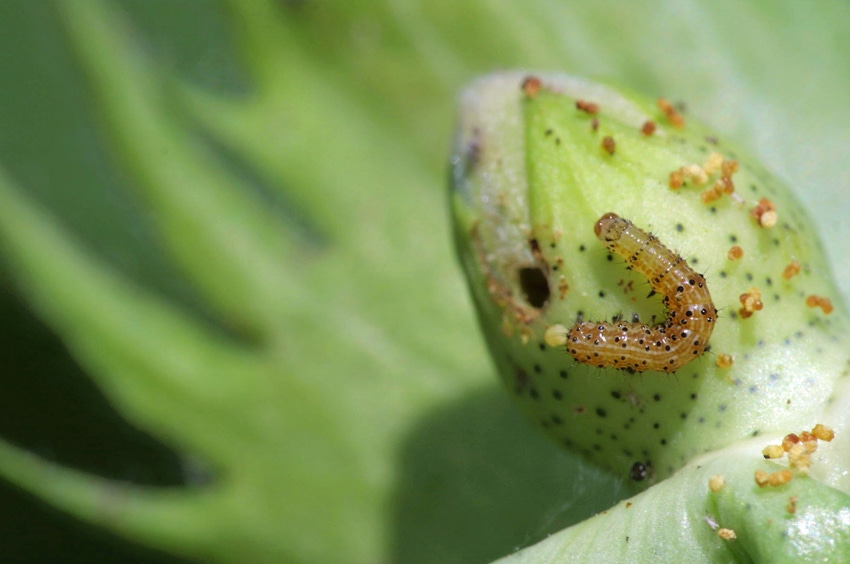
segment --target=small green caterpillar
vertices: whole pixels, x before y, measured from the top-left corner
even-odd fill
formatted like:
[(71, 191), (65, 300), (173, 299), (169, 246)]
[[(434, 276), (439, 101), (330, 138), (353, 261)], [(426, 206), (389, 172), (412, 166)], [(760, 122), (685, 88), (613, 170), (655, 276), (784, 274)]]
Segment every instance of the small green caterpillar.
[(654, 292), (663, 295), (663, 302), (669, 313), (666, 320), (654, 326), (637, 323), (580, 322), (571, 328), (567, 337), (567, 348), (576, 361), (601, 368), (610, 367), (637, 372), (649, 370), (673, 372), (702, 354), (705, 350), (714, 327), (717, 313), (704, 277), (688, 265), (687, 261), (663, 245), (656, 237), (613, 213), (606, 213), (595, 223), (594, 233), (612, 251), (626, 259), (629, 267), (647, 277)]

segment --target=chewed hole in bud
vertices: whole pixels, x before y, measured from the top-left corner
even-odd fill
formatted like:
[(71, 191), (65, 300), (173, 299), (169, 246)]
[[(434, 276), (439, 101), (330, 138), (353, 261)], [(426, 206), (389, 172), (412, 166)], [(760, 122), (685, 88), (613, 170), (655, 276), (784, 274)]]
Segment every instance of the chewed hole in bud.
[(520, 287), (528, 304), (535, 308), (539, 309), (545, 306), (550, 296), (550, 290), (547, 278), (542, 268), (535, 266), (520, 268), (518, 272)]

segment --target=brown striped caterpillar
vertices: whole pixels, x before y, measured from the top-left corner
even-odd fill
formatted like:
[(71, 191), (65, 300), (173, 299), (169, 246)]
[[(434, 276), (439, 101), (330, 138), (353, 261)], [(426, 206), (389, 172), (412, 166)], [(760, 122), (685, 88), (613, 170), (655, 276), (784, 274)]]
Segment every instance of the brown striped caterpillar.
[(672, 372), (704, 353), (713, 329), (717, 312), (703, 276), (692, 269), (685, 260), (663, 245), (656, 237), (613, 213), (606, 213), (596, 223), (594, 229), (596, 236), (605, 243), (609, 250), (625, 258), (630, 268), (647, 277), (654, 292), (663, 295), (663, 303), (668, 312), (667, 320), (653, 326), (637, 323), (579, 322), (571, 328), (567, 337), (567, 349), (578, 362), (602, 368), (611, 367), (637, 372), (649, 370)]

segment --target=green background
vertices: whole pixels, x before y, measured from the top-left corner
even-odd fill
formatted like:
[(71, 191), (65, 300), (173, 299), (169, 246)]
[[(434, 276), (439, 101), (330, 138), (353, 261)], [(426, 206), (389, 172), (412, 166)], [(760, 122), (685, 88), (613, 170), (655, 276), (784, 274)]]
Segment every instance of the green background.
[[(452, 317), (423, 314), (425, 321), (393, 316), (400, 296), (366, 297), (363, 283), (351, 285), (364, 296), (327, 302), (343, 316), (356, 312), (392, 330), (420, 323), (434, 338), (415, 343), (399, 330), (395, 346), (428, 357), (419, 347), (441, 348), (440, 330), (453, 347), (443, 355), (436, 354), (428, 370), (421, 365), (384, 367), (386, 379), (407, 370), (405, 382), (385, 400), (398, 401), (385, 424), (364, 415), (363, 426), (402, 425), (401, 439), (382, 450), (390, 479), (370, 486), (379, 491), (383, 557), (391, 561), (486, 562), (606, 507), (626, 490), (553, 447), (527, 427), (498, 387), (480, 341), (460, 274), (451, 257), (447, 211), (441, 208), (456, 92), (474, 76), (502, 68), (542, 68), (601, 78), (647, 93), (686, 101), (690, 112), (751, 151), (790, 184), (820, 224), (839, 285), (847, 296), (850, 262), (845, 259), (850, 226), (844, 219), (850, 174), (844, 162), (850, 134), (849, 6), (843, 2), (684, 2), (673, 5), (663, 2), (307, 2), (274, 3), (289, 29), (294, 62), (313, 70), (302, 86), (308, 90), (317, 76), (358, 113), (347, 120), (321, 121), (335, 115), (320, 106), (304, 118), (324, 135), (345, 134), (377, 147), (370, 162), (353, 162), (339, 147), (311, 145), (305, 152), (281, 147), (282, 169), (299, 167), (290, 187), (277, 185), (220, 145), (215, 133), (203, 131), (218, 158), (238, 174), (298, 238), (303, 248), (333, 248), (340, 232), (358, 236), (358, 219), (342, 224), (344, 210), (323, 217), (297, 196), (299, 178), (320, 177), (328, 196), (357, 193), (398, 207), (407, 231), (386, 235), (436, 247), (420, 270), (440, 281), (434, 294), (411, 292), (403, 312), (428, 311), (434, 296), (450, 295)], [(68, 38), (56, 2), (4, 0), (0, 3), (0, 163), (26, 194), (56, 217), (97, 260), (190, 314), (202, 326), (230, 332), (168, 251), (168, 236), (158, 229), (157, 210), (143, 195), (137, 172), (126, 164)], [(216, 475), (202, 463), (185, 459), (121, 417), (56, 335), (30, 314), (19, 279), (3, 270), (0, 435), (48, 459), (118, 480), (157, 485), (204, 484)], [(167, 74), (231, 100), (251, 94), (254, 82), (233, 38), (233, 13), (226, 3), (179, 0), (138, 0), (112, 3), (124, 9), (138, 33), (139, 48)], [(162, 556), (128, 545), (37, 503), (26, 493), (4, 484), (1, 491), (3, 561), (159, 560)], [(412, 185), (434, 205), (419, 217), (403, 202)], [(386, 276), (374, 266), (385, 264), (378, 248), (351, 279)], [(320, 171), (352, 169), (361, 185), (332, 185)], [(381, 366), (382, 350), (362, 352), (365, 366)], [(314, 357), (310, 368), (321, 378), (326, 360)], [(369, 385), (362, 390), (378, 401), (382, 387)], [(347, 349), (348, 334), (324, 350)], [(402, 260), (414, 264), (423, 257), (412, 252)], [(372, 553), (355, 548), (356, 560)], [(280, 528), (300, 525), (281, 520)], [(406, 169), (394, 161), (416, 163)]]

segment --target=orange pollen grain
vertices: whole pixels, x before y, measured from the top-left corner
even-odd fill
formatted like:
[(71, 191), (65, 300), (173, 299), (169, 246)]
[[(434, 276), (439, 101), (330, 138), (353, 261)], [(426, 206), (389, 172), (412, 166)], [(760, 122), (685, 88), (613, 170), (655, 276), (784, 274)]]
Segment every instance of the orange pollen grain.
[(796, 507), (797, 501), (799, 498), (799, 496), (793, 496), (789, 497), (789, 502), (787, 506), (786, 507), (787, 512), (793, 514), (796, 512)]
[(523, 92), (526, 96), (530, 98), (534, 98), (539, 92), (542, 86), (542, 82), (538, 77), (532, 76), (527, 76), (523, 81), (521, 87)]
[(782, 457), (786, 453), (781, 445), (769, 445), (762, 449), (762, 454), (765, 459), (777, 459)]
[(589, 114), (597, 114), (599, 111), (599, 105), (595, 103), (582, 100), (576, 100), (576, 108), (579, 110)]
[(791, 481), (794, 477), (794, 473), (788, 469), (784, 469), (779, 471), (770, 473), (760, 470), (756, 470), (754, 474), (754, 478), (757, 485), (762, 488), (766, 486), (777, 487), (785, 484)]
[(655, 122), (649, 120), (643, 123), (641, 130), (641, 133), (646, 136), (650, 136), (656, 131), (656, 126)]
[(740, 246), (736, 245), (730, 248), (727, 254), (728, 260), (738, 260), (743, 257), (744, 253), (743, 249)]
[(783, 438), (781, 446), (787, 452), (796, 444), (800, 442), (799, 438), (795, 433), (790, 433)]
[(786, 484), (792, 480), (794, 476), (791, 470), (787, 469), (783, 469), (783, 470), (771, 473), (768, 477), (768, 484), (773, 487), (775, 487)]
[(829, 315), (834, 309), (830, 299), (825, 297), (814, 295), (809, 295), (806, 299), (806, 305), (809, 307), (820, 307), (824, 314)]
[(712, 202), (718, 199), (722, 196), (722, 191), (719, 190), (716, 185), (707, 189), (700, 194), (700, 198), (703, 203), (707, 204)]
[(697, 164), (691, 164), (680, 168), (684, 174), (686, 181), (689, 181), (698, 186), (705, 184), (708, 180), (709, 175), (703, 168), (703, 167)]
[(723, 490), (725, 486), (725, 478), (721, 475), (713, 475), (709, 480), (708, 484), (711, 492), (717, 493)]
[(762, 309), (764, 304), (761, 300), (761, 293), (757, 288), (751, 287), (748, 291), (740, 295), (739, 299), (743, 307), (738, 311), (742, 318), (749, 318), (753, 313)]
[(712, 152), (707, 158), (702, 167), (706, 174), (711, 175), (715, 173), (722, 165), (723, 161), (723, 157), (720, 153), (716, 152)]
[(808, 445), (813, 444), (816, 448), (816, 442), (812, 443), (799, 443), (793, 446), (788, 452), (788, 457), (790, 466), (795, 469), (804, 474), (808, 472), (812, 462), (811, 454), (814, 451), (809, 449), (812, 447), (807, 448)]
[(768, 228), (776, 224), (778, 218), (777, 215), (775, 205), (768, 198), (761, 198), (756, 206), (750, 210), (750, 215), (758, 222), (761, 227)]
[(669, 187), (674, 190), (680, 188), (684, 183), (684, 172), (681, 168), (671, 172), (669, 178)]
[(724, 540), (729, 541), (736, 540), (737, 538), (735, 531), (733, 529), (725, 528), (719, 528), (716, 533), (718, 537)]
[(716, 365), (721, 368), (728, 368), (732, 366), (734, 362), (733, 356), (724, 353), (718, 355), (716, 361)]
[(737, 161), (732, 159), (728, 160), (723, 160), (721, 164), (721, 176), (726, 177), (731, 177), (734, 173), (738, 171), (739, 165)]
[(670, 124), (677, 128), (682, 128), (685, 124), (684, 118), (682, 116), (674, 106), (667, 100), (663, 98), (659, 98), (657, 101), (657, 106), (664, 114)]
[(835, 435), (834, 431), (830, 428), (819, 423), (812, 429), (811, 434), (816, 437), (816, 438), (825, 442), (829, 442), (832, 441)]
[(616, 144), (612, 136), (605, 136), (602, 141), (601, 147), (609, 154), (614, 155), (616, 148)]
[(783, 278), (789, 279), (797, 275), (801, 270), (801, 264), (796, 260), (792, 260), (785, 268), (782, 274)]
[(800, 442), (805, 443), (816, 442), (817, 438), (811, 433), (807, 431), (802, 431), (799, 436)]

